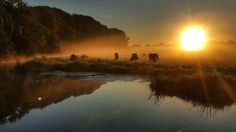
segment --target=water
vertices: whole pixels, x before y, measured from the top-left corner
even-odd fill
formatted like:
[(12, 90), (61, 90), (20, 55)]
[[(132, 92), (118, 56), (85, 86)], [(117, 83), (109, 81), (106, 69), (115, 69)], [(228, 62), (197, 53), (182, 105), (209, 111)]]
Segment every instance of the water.
[[(194, 82), (189, 81), (189, 85), (176, 85), (181, 82), (173, 83), (176, 86), (175, 89), (169, 88), (163, 80), (143, 78), (138, 76), (116, 75), (92, 73), (71, 73), (57, 72), (53, 73), (45, 73), (35, 76), (29, 76), (23, 77), (11, 76), (6, 80), (2, 80), (0, 87), (0, 132), (11, 131), (36, 131), (96, 131), (101, 132), (112, 131), (116, 132), (123, 131), (131, 132), (129, 131), (172, 132), (203, 132), (220, 131), (225, 132), (236, 131), (236, 107), (234, 99), (230, 98), (222, 87), (214, 81), (214, 84), (210, 83), (206, 83), (207, 86), (212, 85), (217, 93), (215, 93), (210, 88), (204, 91), (212, 91), (205, 97), (200, 85), (190, 89), (186, 88), (190, 86), (196, 86)], [(168, 86), (171, 86), (167, 80)], [(234, 84), (229, 82), (230, 86)]]

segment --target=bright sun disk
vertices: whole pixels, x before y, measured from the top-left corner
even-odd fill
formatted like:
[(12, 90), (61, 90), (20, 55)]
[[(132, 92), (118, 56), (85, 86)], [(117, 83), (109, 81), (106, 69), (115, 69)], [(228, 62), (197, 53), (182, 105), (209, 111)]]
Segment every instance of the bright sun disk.
[(192, 26), (187, 28), (182, 32), (181, 37), (181, 45), (182, 49), (189, 51), (196, 51), (204, 48), (205, 47), (206, 39), (206, 35), (205, 31), (202, 27), (198, 26)]

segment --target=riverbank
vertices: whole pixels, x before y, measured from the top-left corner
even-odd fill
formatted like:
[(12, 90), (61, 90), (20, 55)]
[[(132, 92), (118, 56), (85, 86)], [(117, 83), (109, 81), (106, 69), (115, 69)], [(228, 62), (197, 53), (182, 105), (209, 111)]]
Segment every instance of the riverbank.
[(218, 74), (225, 75), (236, 76), (236, 67), (231, 66), (211, 65), (189, 64), (181, 65), (152, 63), (150, 62), (138, 62), (132, 63), (128, 61), (115, 61), (111, 60), (93, 59), (86, 59), (80, 58), (74, 61), (67, 58), (35, 58), (35, 59), (28, 61), (24, 63), (17, 63), (13, 71), (22, 74), (26, 74), (31, 73), (35, 74), (45, 72), (55, 71), (76, 72), (90, 72), (109, 73), (120, 74), (143, 75), (147, 75), (154, 76), (158, 75), (165, 76), (175, 76), (190, 75), (202, 73), (207, 74)]

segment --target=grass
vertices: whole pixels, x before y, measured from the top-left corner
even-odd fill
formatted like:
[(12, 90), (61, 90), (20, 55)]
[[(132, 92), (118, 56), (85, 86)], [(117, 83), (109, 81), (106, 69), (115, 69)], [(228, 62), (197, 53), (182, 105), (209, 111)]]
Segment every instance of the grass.
[(136, 74), (140, 75), (161, 76), (175, 76), (192, 75), (198, 73), (200, 70), (204, 73), (216, 74), (219, 73), (223, 75), (232, 76), (236, 76), (236, 68), (231, 66), (230, 67), (211, 65), (192, 65), (194, 64), (177, 65), (163, 64), (147, 62), (139, 62), (133, 63), (126, 61), (100, 60), (102, 59), (79, 59), (75, 61), (71, 61), (67, 58), (37, 58), (32, 60), (15, 66), (14, 71), (18, 73), (24, 74), (33, 73), (37, 73), (53, 71), (79, 72), (98, 72), (103, 73), (126, 74)]
[(194, 63), (188, 64), (174, 64), (154, 63), (141, 61), (139, 62), (120, 61), (108, 60), (96, 59), (84, 58), (80, 58), (75, 61), (72, 61), (68, 58), (49, 58), (43, 57), (41, 58), (36, 58), (26, 62), (22, 63), (17, 63), (15, 67), (13, 68), (13, 72), (23, 74), (27, 74), (31, 73), (35, 74), (45, 72), (57, 71), (74, 72), (91, 72), (110, 73), (119, 74), (144, 75), (148, 75), (156, 77), (170, 77), (174, 78), (187, 76), (192, 77), (197, 74), (211, 75), (212, 76), (220, 74), (220, 76), (224, 76), (226, 77), (230, 76), (235, 77), (236, 75), (236, 67), (232, 66), (225, 65), (219, 64), (192, 64)]

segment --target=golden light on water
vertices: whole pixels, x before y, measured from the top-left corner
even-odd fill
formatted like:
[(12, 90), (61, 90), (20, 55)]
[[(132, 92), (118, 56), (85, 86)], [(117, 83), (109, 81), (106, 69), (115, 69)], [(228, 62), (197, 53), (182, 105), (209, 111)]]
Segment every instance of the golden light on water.
[(180, 39), (181, 43), (181, 47), (183, 50), (190, 51), (195, 51), (203, 49), (205, 46), (207, 38), (206, 32), (203, 27), (199, 26), (190, 26), (183, 30), (183, 33), (182, 31)]
[(42, 101), (42, 97), (38, 97), (37, 99), (38, 101)]

